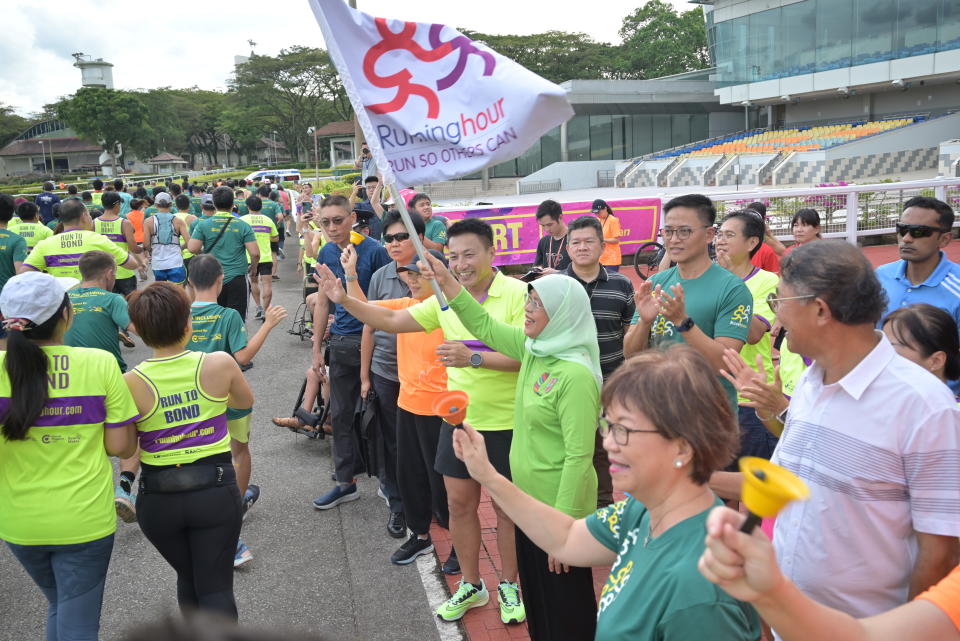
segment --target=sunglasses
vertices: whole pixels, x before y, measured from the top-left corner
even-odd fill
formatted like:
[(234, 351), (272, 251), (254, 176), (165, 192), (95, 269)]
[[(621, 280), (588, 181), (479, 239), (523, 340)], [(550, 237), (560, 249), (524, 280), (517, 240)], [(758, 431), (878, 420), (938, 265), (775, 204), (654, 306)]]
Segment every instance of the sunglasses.
[(898, 223), (897, 222), (896, 227), (897, 234), (902, 237), (908, 234), (916, 239), (928, 237), (935, 233), (942, 233), (945, 231), (937, 227), (922, 225), (914, 225)]
[(395, 241), (398, 242), (406, 241), (410, 238), (410, 234), (407, 232), (401, 232), (394, 234), (383, 234), (383, 240), (386, 245)]

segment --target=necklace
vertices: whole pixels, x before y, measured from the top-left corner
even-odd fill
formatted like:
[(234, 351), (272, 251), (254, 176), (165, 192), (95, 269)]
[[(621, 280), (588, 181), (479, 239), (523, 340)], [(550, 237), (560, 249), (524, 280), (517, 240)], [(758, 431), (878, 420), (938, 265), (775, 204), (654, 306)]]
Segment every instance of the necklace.
[(703, 494), (701, 494), (693, 497), (669, 509), (658, 519), (656, 523), (649, 528), (643, 542), (643, 547), (646, 548), (653, 538), (653, 533), (661, 524), (667, 515), (679, 508), (696, 500), (702, 498)]

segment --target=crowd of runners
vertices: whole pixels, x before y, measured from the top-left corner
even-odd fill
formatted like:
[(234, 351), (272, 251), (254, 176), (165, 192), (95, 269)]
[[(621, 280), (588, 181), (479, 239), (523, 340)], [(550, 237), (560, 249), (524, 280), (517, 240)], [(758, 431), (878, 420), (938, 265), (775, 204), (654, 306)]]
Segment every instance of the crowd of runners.
[[(620, 220), (612, 206), (597, 198), (588, 214), (565, 220), (561, 204), (547, 199), (535, 212), (542, 231), (534, 269), (520, 279), (497, 270), (493, 229), (478, 217), (452, 222), (435, 213), (428, 193), (395, 202), (362, 159), (363, 176), (349, 196), (314, 193), (313, 186), (237, 181), (128, 185), (118, 180), (60, 194), (50, 182), (33, 202), (0, 194), (0, 309), (4, 350), (0, 356), (0, 536), (48, 600), (47, 639), (96, 639), (117, 518), (138, 527), (176, 573), (179, 606), (238, 619), (232, 572), (254, 558), (241, 536), (243, 517), (260, 496), (249, 445), (254, 397), (243, 373), (288, 311), (272, 302), (279, 261), (292, 258), (304, 283), (300, 330), (312, 346), (292, 368), (305, 378), (293, 415), (273, 418), (278, 427), (332, 441), (333, 477), (319, 479), (315, 510), (327, 511), (360, 498), (356, 477), (372, 472), (386, 505), (385, 530), (399, 544), (371, 562), (405, 565), (434, 552), (431, 525), (449, 530), (454, 549), (440, 568), (462, 578), (435, 615), (454, 623), (495, 596), (503, 624), (527, 623), (531, 639), (712, 639), (754, 641), (772, 630), (782, 639), (960, 639), (960, 408), (960, 268), (943, 253), (952, 238), (955, 212), (944, 202), (923, 195), (907, 201), (896, 227), (901, 259), (875, 270), (856, 246), (820, 237), (819, 212), (800, 209), (790, 222), (796, 242), (787, 247), (773, 236), (760, 201), (721, 216), (704, 195), (680, 195), (662, 205), (662, 269), (638, 286), (621, 273)], [(804, 478), (812, 494), (751, 534), (740, 533), (741, 456), (767, 458)], [(480, 570), (482, 489), (496, 509), (497, 585), (486, 585)], [(446, 423), (437, 405), (449, 390), (469, 396), (463, 424)], [(153, 353), (131, 368), (120, 349), (141, 340)], [(366, 439), (357, 428), (358, 408), (375, 415), (376, 438)], [(598, 599), (594, 592), (592, 567), (612, 567)], [(430, 253), (418, 261), (412, 231)]]

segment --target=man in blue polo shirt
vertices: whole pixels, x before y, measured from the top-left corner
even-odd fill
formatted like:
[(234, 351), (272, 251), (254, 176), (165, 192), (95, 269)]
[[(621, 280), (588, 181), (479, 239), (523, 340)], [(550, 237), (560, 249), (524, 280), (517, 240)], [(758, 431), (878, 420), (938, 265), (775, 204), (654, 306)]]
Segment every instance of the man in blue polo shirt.
[(40, 210), (42, 222), (45, 224), (53, 220), (54, 216), (53, 210), (54, 206), (61, 201), (60, 197), (53, 192), (55, 187), (53, 182), (48, 181), (43, 184), (43, 191), (35, 197), (35, 202)]
[[(360, 347), (363, 324), (340, 306), (336, 304), (329, 342), (331, 397), (331, 408), (334, 444), (333, 453), (337, 485), (327, 493), (313, 501), (314, 508), (321, 510), (331, 509), (340, 503), (360, 498), (353, 476), (359, 464), (356, 440), (353, 431), (353, 416), (360, 393)], [(318, 221), (328, 239), (318, 255), (318, 262), (324, 264), (341, 280), (356, 279), (364, 293), (368, 292), (372, 274), (392, 262), (385, 248), (377, 242), (360, 234), (350, 235), (357, 218), (348, 199), (334, 194), (320, 202)], [(321, 380), (326, 377), (325, 366), (321, 342), (326, 330), (329, 302), (322, 289), (317, 294), (314, 313), (313, 368)], [(352, 245), (357, 255), (356, 275), (346, 277), (340, 259), (342, 252)]]
[(900, 260), (880, 266), (876, 272), (888, 298), (888, 305), (884, 316), (899, 308), (917, 303), (926, 303), (944, 309), (960, 324), (960, 266), (947, 259), (943, 250), (951, 241), (951, 231), (955, 217), (953, 209), (944, 202), (932, 197), (913, 197), (906, 202), (900, 221), (896, 226), (898, 236)]

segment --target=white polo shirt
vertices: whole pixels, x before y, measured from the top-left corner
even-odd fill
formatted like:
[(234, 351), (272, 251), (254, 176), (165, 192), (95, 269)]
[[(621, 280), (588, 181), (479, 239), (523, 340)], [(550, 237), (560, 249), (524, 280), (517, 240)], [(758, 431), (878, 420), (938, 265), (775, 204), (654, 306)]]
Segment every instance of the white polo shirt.
[(916, 532), (960, 537), (960, 410), (947, 386), (925, 369), (897, 355), (887, 338), (879, 332), (880, 342), (855, 368), (835, 384), (823, 385), (823, 370), (815, 361), (799, 380), (790, 403), (786, 427), (771, 460), (802, 477), (812, 491), (809, 501), (790, 504), (777, 518), (773, 537), (778, 561), (785, 575), (812, 599), (857, 617), (871, 616), (905, 603), (917, 553)]

